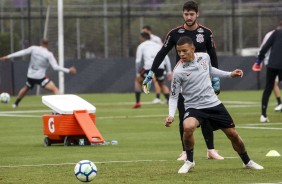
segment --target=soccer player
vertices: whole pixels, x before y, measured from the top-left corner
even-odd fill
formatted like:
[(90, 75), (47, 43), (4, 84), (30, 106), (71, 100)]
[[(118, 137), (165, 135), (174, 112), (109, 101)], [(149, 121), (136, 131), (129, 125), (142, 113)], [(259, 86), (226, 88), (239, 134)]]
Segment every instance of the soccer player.
[(184, 36), (177, 41), (176, 49), (180, 59), (173, 71), (173, 76), (170, 99), (169, 100), (169, 114), (165, 121), (165, 126), (169, 128), (172, 122), (173, 122), (175, 113), (177, 106), (178, 97), (181, 91), (184, 99), (185, 112), (183, 125), (184, 127), (184, 133), (183, 137), (187, 158), (183, 166), (179, 169), (178, 173), (186, 173), (195, 166), (194, 157), (194, 144), (195, 142), (193, 134), (197, 127), (208, 122), (211, 124), (214, 130), (221, 129), (226, 135), (231, 142), (234, 149), (239, 155), (245, 166), (247, 168), (260, 170), (264, 168), (250, 159), (245, 148), (243, 141), (235, 129), (235, 125), (230, 115), (215, 93), (214, 93), (210, 78), (211, 75), (227, 78), (242, 77), (243, 75), (243, 71), (239, 69), (229, 72), (220, 70), (211, 66), (209, 54), (200, 52), (194, 54), (195, 48), (191, 38)]
[[(163, 44), (161, 38), (156, 35), (152, 33), (152, 29), (151, 26), (147, 25), (145, 25), (144, 27), (143, 25), (141, 32), (144, 32), (149, 33), (150, 37), (150, 40), (162, 46)], [(158, 104), (161, 103), (160, 95), (161, 91), (161, 89), (157, 82), (155, 78), (153, 78), (153, 80), (155, 88), (156, 93), (156, 97), (153, 101), (154, 104)], [(171, 67), (170, 59), (168, 58), (169, 59), (165, 59), (165, 63), (164, 63), (166, 75), (167, 75), (167, 80), (170, 81), (171, 81), (172, 72)]]
[[(145, 94), (146, 92), (146, 85), (149, 91), (152, 76), (162, 62), (164, 58), (172, 48), (176, 46), (178, 39), (184, 36), (189, 36), (193, 40), (195, 47), (195, 52), (207, 52), (211, 59), (211, 66), (218, 68), (218, 64), (214, 41), (213, 36), (211, 30), (196, 22), (199, 15), (198, 8), (198, 4), (194, 1), (187, 1), (183, 6), (183, 12), (184, 24), (177, 27), (173, 29), (168, 33), (163, 46), (156, 56), (152, 65), (151, 70), (148, 75), (143, 82), (143, 84), (145, 87)], [(207, 148), (207, 158), (212, 159), (223, 160), (224, 158), (218, 154), (216, 150), (214, 149), (213, 130), (209, 123), (201, 125), (202, 132)], [(183, 151), (182, 152), (177, 160), (186, 160), (186, 154), (183, 142), (183, 119), (185, 110), (183, 105), (184, 99), (180, 93), (178, 101), (179, 121), (179, 128)], [(214, 89), (217, 94), (219, 93), (219, 78), (215, 76), (212, 80)], [(176, 57), (176, 63), (179, 59), (178, 55)]]
[[(275, 79), (275, 81), (273, 91), (277, 101), (277, 106), (273, 109), (276, 111), (280, 111), (282, 110), (282, 106), (280, 94), (279, 82), (278, 75)], [(269, 31), (264, 37), (261, 46), (260, 45), (260, 50), (261, 50), (263, 46), (269, 38), (273, 33), (275, 30), (275, 29), (271, 31)], [(267, 67), (271, 50), (270, 48), (266, 53), (263, 61), (265, 66)], [(261, 117), (260, 121), (263, 122), (267, 122), (268, 120), (268, 119), (262, 116)], [(280, 21), (276, 29), (278, 29), (282, 28), (282, 21)], [(261, 67), (257, 68), (252, 69), (255, 71), (261, 71)], [(256, 65), (255, 65), (253, 66), (258, 66)]]
[(18, 106), (20, 102), (24, 97), (27, 92), (35, 86), (33, 85), (39, 85), (43, 88), (55, 94), (59, 94), (59, 90), (58, 89), (55, 85), (46, 75), (46, 71), (48, 68), (50, 64), (55, 71), (61, 71), (67, 73), (75, 74), (76, 73), (76, 69), (75, 67), (65, 68), (58, 65), (56, 60), (52, 52), (51, 52), (47, 49), (48, 45), (48, 40), (46, 39), (42, 39), (40, 45), (41, 46), (32, 46), (26, 49), (22, 50), (0, 58), (0, 60), (4, 60), (22, 56), (26, 55), (30, 55), (30, 61), (28, 70), (27, 75), (27, 80), (25, 86), (21, 88), (21, 89), (18, 94), (15, 103), (11, 106), (13, 106), (13, 108), (19, 107)]
[(282, 79), (282, 54), (281, 50), (282, 46), (282, 27), (279, 26), (272, 34), (268, 39), (264, 45), (262, 47), (259, 52), (259, 54), (253, 66), (253, 70), (258, 72), (261, 68), (261, 62), (263, 61), (268, 50), (271, 49), (271, 53), (270, 54), (266, 72), (266, 83), (262, 98), (262, 104), (261, 111), (260, 122), (269, 122), (269, 120), (267, 116), (267, 109), (269, 98), (273, 89), (275, 81), (275, 78), (278, 76), (280, 82)]
[[(140, 99), (142, 88), (142, 82), (148, 73), (150, 68), (151, 68), (153, 60), (157, 52), (160, 50), (161, 46), (158, 44), (150, 40), (150, 35), (147, 33), (143, 32), (141, 33), (140, 34), (140, 38), (141, 44), (137, 47), (136, 58), (136, 69), (135, 90), (135, 94), (136, 102), (133, 108), (137, 108), (141, 107)], [(156, 79), (160, 87), (162, 92), (167, 100), (168, 102), (169, 96), (169, 89), (164, 83), (165, 78), (164, 71), (164, 64), (162, 64), (156, 72)], [(144, 65), (142, 68), (141, 64), (142, 58), (144, 61)], [(168, 57), (164, 58), (168, 60)]]

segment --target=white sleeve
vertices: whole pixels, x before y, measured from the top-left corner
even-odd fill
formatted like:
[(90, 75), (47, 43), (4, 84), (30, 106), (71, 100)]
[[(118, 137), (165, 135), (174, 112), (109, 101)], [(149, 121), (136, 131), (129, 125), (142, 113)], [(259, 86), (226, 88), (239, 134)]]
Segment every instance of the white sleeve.
[(53, 54), (51, 52), (50, 55), (48, 58), (49, 62), (54, 70), (57, 71), (61, 71), (65, 73), (69, 73), (69, 69), (62, 67), (58, 65), (56, 60)]
[(142, 55), (142, 48), (140, 44), (137, 48), (136, 55), (136, 61), (135, 59), (136, 65), (136, 74), (139, 73), (140, 67), (141, 67)]
[(211, 67), (211, 76), (216, 77), (222, 78), (220, 77), (225, 78), (231, 78), (231, 72), (229, 72), (217, 69), (218, 68)]
[(169, 100), (169, 115), (170, 117), (174, 117), (177, 108), (178, 98), (179, 94), (181, 90), (181, 80), (180, 75), (176, 74), (178, 73), (173, 73), (173, 79), (171, 83), (171, 92)]
[(165, 59), (164, 60), (165, 62), (164, 63), (166, 67), (166, 71), (169, 73), (171, 73), (172, 72), (170, 60), (168, 56), (166, 55)]
[(14, 53), (8, 55), (7, 58), (10, 58), (8, 59), (18, 57), (26, 55), (31, 54), (32, 50), (32, 46), (28, 48), (23, 50), (18, 51)]

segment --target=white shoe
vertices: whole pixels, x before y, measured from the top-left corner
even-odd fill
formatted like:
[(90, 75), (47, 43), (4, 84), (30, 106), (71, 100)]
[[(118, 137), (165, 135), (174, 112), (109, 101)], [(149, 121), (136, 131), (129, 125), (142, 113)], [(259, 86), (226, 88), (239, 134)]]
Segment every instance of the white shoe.
[(262, 115), (261, 114), (260, 121), (261, 123), (265, 123), (269, 122), (269, 119), (266, 117)]
[(264, 169), (264, 167), (258, 164), (251, 160), (248, 162), (249, 163), (245, 165), (244, 163), (244, 167), (250, 169), (260, 170)]
[(17, 108), (18, 106), (19, 105), (13, 104), (12, 103), (12, 108)]
[(187, 159), (186, 151), (184, 151), (178, 156), (180, 157), (176, 160), (181, 161), (183, 160), (184, 161), (188, 160)]
[(276, 111), (281, 111), (282, 109), (282, 104), (280, 104), (273, 109)]
[(224, 156), (223, 158), (221, 155), (219, 155), (217, 150), (213, 149), (208, 149), (207, 152), (207, 158), (210, 159), (220, 160), (224, 160)]
[(195, 167), (195, 162), (191, 162), (187, 160), (186, 160), (184, 164), (178, 171), (179, 174), (185, 174), (186, 173), (191, 169)]
[(160, 104), (161, 102), (162, 101), (158, 98), (156, 98), (151, 102), (154, 104)]

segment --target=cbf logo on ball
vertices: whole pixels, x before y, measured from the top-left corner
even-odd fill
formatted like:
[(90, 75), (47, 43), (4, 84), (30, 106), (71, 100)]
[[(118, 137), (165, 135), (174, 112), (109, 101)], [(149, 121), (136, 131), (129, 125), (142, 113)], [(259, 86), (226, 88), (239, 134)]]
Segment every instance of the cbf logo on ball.
[(196, 40), (199, 44), (200, 43), (204, 42), (204, 35), (202, 34), (197, 34), (196, 36)]
[(50, 132), (52, 133), (56, 132), (55, 131), (54, 118), (50, 118), (48, 121), (48, 127)]

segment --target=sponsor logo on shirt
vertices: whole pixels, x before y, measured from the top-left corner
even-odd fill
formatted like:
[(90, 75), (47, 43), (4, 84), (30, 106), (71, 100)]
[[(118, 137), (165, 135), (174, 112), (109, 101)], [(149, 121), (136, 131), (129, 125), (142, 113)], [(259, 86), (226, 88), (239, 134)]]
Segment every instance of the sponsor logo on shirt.
[(184, 33), (185, 31), (186, 30), (182, 28), (178, 30), (178, 33)]
[(199, 28), (198, 27), (197, 32), (202, 33), (205, 31), (201, 28)]

